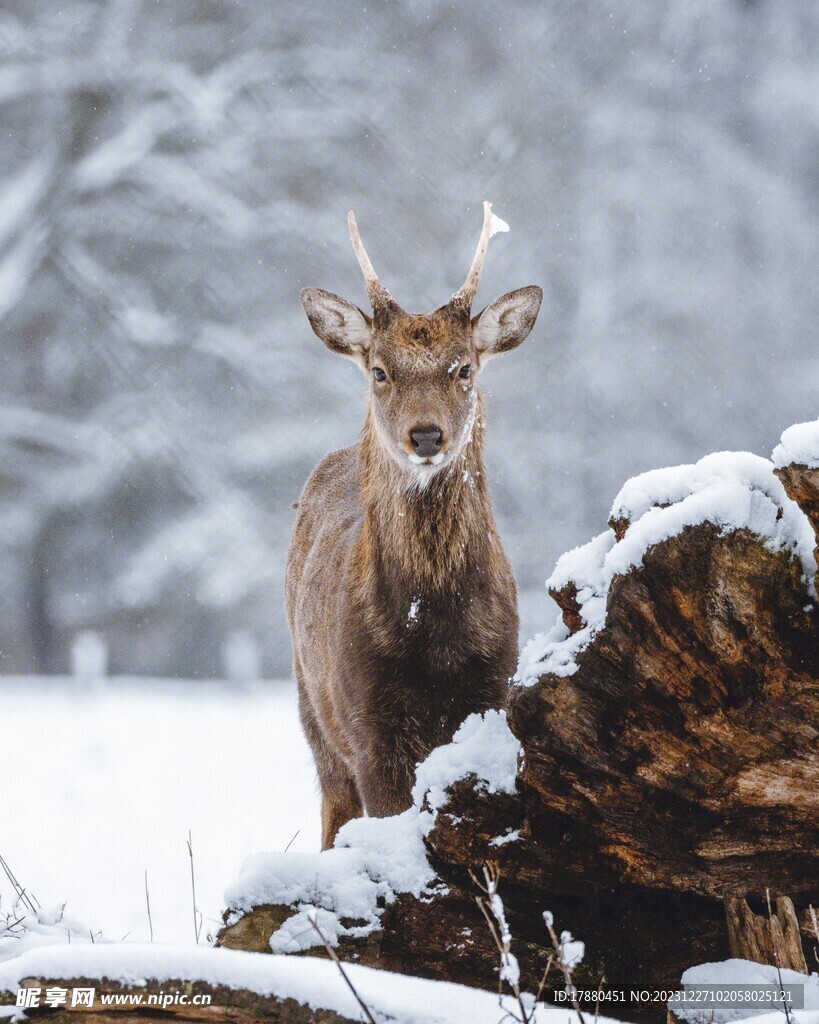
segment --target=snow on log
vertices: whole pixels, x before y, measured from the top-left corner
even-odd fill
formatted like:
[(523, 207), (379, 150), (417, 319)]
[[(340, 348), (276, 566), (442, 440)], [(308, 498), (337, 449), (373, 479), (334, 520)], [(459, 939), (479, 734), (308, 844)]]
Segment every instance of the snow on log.
[[(362, 1021), (362, 1008), (335, 965), (328, 960), (300, 959), (202, 947), (176, 947), (157, 944), (115, 943), (103, 945), (65, 945), (33, 949), (5, 963), (0, 962), (0, 1018), (8, 1008), (14, 1020), (23, 1020), (26, 1011), (14, 1009), (18, 986), (38, 993), (38, 1002), (31, 1004), (31, 1015), (38, 1020), (44, 1011), (53, 1024), (126, 1020), (148, 1024), (160, 1020), (233, 1024), (339, 1024)], [(344, 970), (357, 995), (376, 1020), (404, 1024), (496, 1024), (503, 1012), (515, 1008), (507, 997), (499, 1007), (498, 995), (445, 982), (425, 980), (344, 964)], [(565, 1024), (565, 1011), (538, 1006), (531, 1024)], [(94, 988), (93, 1006), (68, 1008), (76, 988)], [(45, 1003), (47, 991), (68, 993), (67, 1005)], [(102, 995), (113, 997), (108, 1005), (102, 1005)], [(618, 1024), (604, 1016), (600, 1024)], [(183, 1001), (172, 1001), (175, 994), (181, 994)]]
[[(438, 929), (442, 943), (453, 942), (467, 959), (474, 943), (461, 932), (478, 910), (467, 897), (465, 917), (456, 910), (458, 902), (430, 862), (425, 839), (456, 780), (467, 777), (475, 791), (495, 798), (514, 793), (519, 744), (508, 728), (504, 711), (469, 716), (450, 744), (437, 749), (418, 767), (413, 807), (392, 819), (357, 819), (342, 827), (334, 848), (317, 854), (266, 853), (250, 857), (226, 893), (225, 926), (219, 934), (219, 944), (231, 948), (277, 953), (322, 952), (320, 939), (309, 925), (308, 915), (316, 916), (323, 933), (351, 960), (399, 971), (408, 959), (431, 958), (426, 970), (417, 971), (426, 976), (472, 981), (476, 963), (460, 973), (456, 965), (433, 961), (428, 936)], [(493, 949), (489, 935), (479, 935), (480, 965)], [(441, 918), (437, 901), (447, 898), (453, 907), (448, 917)], [(411, 954), (401, 943), (419, 944)], [(387, 947), (383, 949), (384, 934), (391, 935)]]
[(564, 640), (552, 635), (530, 643), (523, 654), (518, 686), (510, 699), (510, 724), (527, 752), (521, 782), (538, 793), (556, 828), (585, 825), (594, 850), (583, 874), (716, 898), (774, 888), (795, 898), (815, 895), (819, 870), (816, 823), (819, 812), (819, 649), (813, 551), (815, 537), (809, 520), (774, 473), (773, 463), (744, 453), (719, 453), (691, 466), (648, 473), (629, 482), (614, 501), (610, 534), (561, 560), (550, 584), (562, 611)]
[(797, 503), (809, 520), (817, 540), (814, 550), (815, 561), (819, 567), (819, 420), (797, 424), (785, 430), (772, 456), (776, 475), (781, 481), (790, 498)]

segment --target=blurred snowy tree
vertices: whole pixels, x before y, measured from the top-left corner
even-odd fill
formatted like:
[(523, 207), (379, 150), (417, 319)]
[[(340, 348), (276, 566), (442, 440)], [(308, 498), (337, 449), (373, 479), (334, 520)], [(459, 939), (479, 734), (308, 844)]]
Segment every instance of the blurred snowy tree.
[(362, 381), (311, 338), (297, 295), (308, 282), (364, 301), (343, 218), (352, 205), (381, 276), (407, 307), (424, 309), (447, 299), (468, 265), (486, 196), (513, 228), (494, 241), (481, 298), (536, 281), (547, 293), (540, 325), (521, 353), (489, 369), (492, 473), (500, 521), (526, 600), (528, 631), (546, 615), (541, 581), (562, 549), (585, 540), (625, 477), (654, 465), (692, 459), (716, 447), (750, 447), (765, 454), (786, 424), (816, 415), (819, 357), (815, 340), (816, 7), (809, 0), (741, 2), (476, 2), (468, 7), (425, 0), (340, 7), (326, 0), (298, 6), (255, 0), (68, 0), (58, 6), (6, 0), (0, 9), (0, 398), (0, 646), (3, 670), (66, 670), (72, 635), (87, 628), (106, 635), (112, 672), (216, 674), (226, 637), (244, 629), (261, 642), (266, 672), (287, 672), (289, 652), (280, 591), (293, 499), (319, 455), (354, 439), (362, 411)]

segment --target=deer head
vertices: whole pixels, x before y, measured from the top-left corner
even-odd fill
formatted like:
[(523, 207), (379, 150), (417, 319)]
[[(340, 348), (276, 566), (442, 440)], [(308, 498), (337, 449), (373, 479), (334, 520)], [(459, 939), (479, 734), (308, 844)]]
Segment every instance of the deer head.
[(477, 408), (476, 383), (485, 363), (495, 356), (515, 349), (529, 335), (541, 307), (542, 289), (531, 285), (505, 294), (474, 316), (470, 310), (478, 287), (491, 231), (491, 205), (485, 202), (482, 233), (466, 281), (447, 303), (428, 315), (407, 313), (379, 281), (362, 243), (352, 210), (347, 217), (350, 237), (363, 274), (372, 310), (372, 317), (337, 295), (318, 289), (305, 288), (300, 296), (313, 330), (329, 349), (356, 362), (370, 379), (370, 410), (378, 439), (396, 463), (415, 478), (423, 481), (458, 458), (469, 440)]

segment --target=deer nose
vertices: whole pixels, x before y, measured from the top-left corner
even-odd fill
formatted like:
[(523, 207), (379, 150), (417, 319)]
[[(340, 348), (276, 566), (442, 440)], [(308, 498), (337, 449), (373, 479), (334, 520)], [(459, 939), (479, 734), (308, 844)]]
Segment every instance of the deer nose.
[(414, 454), (421, 458), (433, 457), (440, 452), (442, 443), (442, 431), (434, 426), (422, 426), (410, 430), (409, 434)]

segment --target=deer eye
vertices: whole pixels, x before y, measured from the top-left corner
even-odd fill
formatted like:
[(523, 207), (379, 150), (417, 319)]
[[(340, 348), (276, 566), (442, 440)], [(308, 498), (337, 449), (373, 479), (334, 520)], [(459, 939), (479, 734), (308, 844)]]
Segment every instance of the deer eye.
[(462, 379), (468, 379), (472, 374), (472, 368), (471, 364), (466, 364), (460, 368), (458, 376)]
[(387, 379), (387, 375), (383, 369), (379, 367), (374, 367), (372, 371), (374, 379), (379, 382), (383, 382)]

